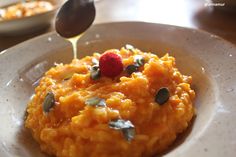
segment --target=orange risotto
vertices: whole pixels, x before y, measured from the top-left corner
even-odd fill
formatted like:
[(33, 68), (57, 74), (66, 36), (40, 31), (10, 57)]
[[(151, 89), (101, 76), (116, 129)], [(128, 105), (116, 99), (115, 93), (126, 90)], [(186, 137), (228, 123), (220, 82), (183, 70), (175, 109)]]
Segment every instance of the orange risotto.
[(17, 3), (13, 5), (9, 6), (5, 8), (0, 9), (0, 21), (3, 20), (8, 20), (21, 18), (30, 16), (46, 12), (54, 9), (53, 5), (49, 2), (45, 1), (32, 1), (22, 3), (24, 2)]
[[(175, 140), (177, 135), (185, 130), (188, 126), (194, 114), (193, 100), (195, 96), (194, 91), (190, 88), (191, 76), (186, 76), (181, 74), (176, 67), (175, 62), (175, 58), (167, 54), (160, 58), (156, 54), (141, 52), (140, 50), (128, 47), (120, 50), (113, 49), (107, 51), (103, 54), (94, 53), (93, 56), (87, 56), (79, 60), (75, 59), (69, 64), (59, 64), (47, 71), (41, 80), (39, 85), (35, 90), (35, 95), (29, 103), (27, 108), (28, 116), (26, 117), (25, 126), (30, 129), (34, 138), (40, 145), (43, 152), (60, 157), (150, 157), (165, 150)], [(111, 78), (101, 72), (105, 71), (101, 61), (102, 56), (112, 52), (114, 56), (119, 58), (124, 69)], [(105, 56), (103, 59), (105, 64), (110, 61)], [(120, 69), (113, 65), (107, 68)]]

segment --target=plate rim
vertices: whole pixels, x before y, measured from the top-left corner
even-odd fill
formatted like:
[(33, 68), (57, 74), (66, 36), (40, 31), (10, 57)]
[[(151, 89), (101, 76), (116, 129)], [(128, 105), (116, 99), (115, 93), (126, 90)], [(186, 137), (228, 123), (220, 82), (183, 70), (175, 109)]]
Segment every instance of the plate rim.
[[(236, 45), (230, 41), (227, 40), (222, 37), (219, 36), (206, 31), (201, 29), (192, 28), (179, 26), (166, 24), (157, 23), (141, 21), (114, 21), (116, 22), (111, 22), (97, 23), (92, 25), (88, 30), (89, 30), (93, 27), (104, 25), (117, 24), (127, 24), (131, 23), (138, 24), (147, 24), (163, 26), (169, 27), (173, 27), (179, 29), (184, 29), (190, 31), (195, 31), (209, 36), (213, 35), (215, 39), (216, 38), (220, 40), (225, 43), (229, 44), (230, 45), (234, 48), (236, 49)], [(0, 51), (0, 60), (2, 55), (3, 56), (5, 54), (10, 54), (4, 52), (9, 51), (12, 49), (22, 45), (47, 36), (53, 35), (55, 34), (59, 36), (56, 32), (55, 30), (35, 37), (29, 39), (15, 45), (4, 50)]]

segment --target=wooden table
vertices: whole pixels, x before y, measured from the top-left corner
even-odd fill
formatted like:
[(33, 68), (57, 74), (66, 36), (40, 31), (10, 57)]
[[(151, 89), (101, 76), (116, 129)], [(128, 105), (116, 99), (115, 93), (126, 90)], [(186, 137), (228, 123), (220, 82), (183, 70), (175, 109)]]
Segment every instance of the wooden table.
[[(235, 44), (236, 44), (236, 12), (223, 10), (225, 7), (220, 6), (215, 8), (209, 7), (207, 0), (99, 0), (96, 2), (97, 14), (95, 23), (100, 23), (118, 21), (141, 21), (174, 25), (204, 30), (222, 37), (227, 40)], [(37, 33), (28, 35), (11, 37), (0, 36), (0, 51), (1, 51), (38, 35), (46, 33), (54, 30), (53, 24), (51, 27), (47, 29)]]

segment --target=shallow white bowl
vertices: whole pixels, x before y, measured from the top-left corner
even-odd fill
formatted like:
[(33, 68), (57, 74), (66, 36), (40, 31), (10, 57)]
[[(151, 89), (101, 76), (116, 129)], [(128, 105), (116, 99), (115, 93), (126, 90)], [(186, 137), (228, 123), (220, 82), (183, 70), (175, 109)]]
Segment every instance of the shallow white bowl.
[[(235, 102), (236, 88), (236, 47), (232, 44), (214, 35), (201, 31), (178, 27), (166, 25), (136, 22), (121, 22), (95, 25), (82, 37), (78, 44), (79, 53), (79, 57), (90, 55), (94, 52), (102, 52), (108, 49), (121, 47), (128, 43), (144, 51), (151, 51), (159, 56), (168, 53), (176, 58), (177, 66), (183, 74), (193, 75), (193, 82), (192, 86), (196, 92), (196, 98), (195, 105), (197, 109), (197, 115), (192, 125), (174, 145), (171, 149), (164, 153), (163, 156), (170, 157), (235, 157), (236, 153), (236, 138), (235, 134), (236, 126), (236, 106)], [(0, 114), (1, 120), (0, 143), (0, 156), (7, 157), (45, 157), (46, 155), (41, 152), (38, 145), (32, 138), (29, 132), (24, 127), (24, 116), (26, 105), (34, 91), (34, 84), (43, 74), (47, 70), (56, 62), (70, 63), (72, 56), (72, 49), (70, 44), (54, 33), (50, 33), (30, 40), (0, 53)]]
[[(62, 2), (62, 0), (46, 0), (50, 2), (54, 5), (54, 9), (50, 11), (44, 13), (33, 15), (34, 16), (25, 17), (17, 19), (7, 20), (0, 21), (0, 35), (8, 35), (12, 36), (17, 35), (21, 35), (35, 32), (48, 27), (51, 23), (59, 6)], [(2, 6), (1, 7), (2, 9)]]

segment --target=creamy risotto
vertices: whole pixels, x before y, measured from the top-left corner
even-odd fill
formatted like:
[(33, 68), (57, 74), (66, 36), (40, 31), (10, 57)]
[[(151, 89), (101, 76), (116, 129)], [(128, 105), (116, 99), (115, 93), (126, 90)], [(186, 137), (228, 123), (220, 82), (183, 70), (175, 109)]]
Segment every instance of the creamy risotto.
[(81, 59), (75, 59), (69, 64), (60, 64), (53, 67), (45, 73), (35, 91), (35, 95), (29, 103), (27, 109), (28, 116), (26, 118), (25, 125), (31, 132), (36, 141), (40, 144), (42, 151), (48, 154), (60, 157), (150, 157), (167, 149), (173, 142), (179, 133), (183, 132), (188, 126), (194, 115), (194, 109), (193, 102), (195, 94), (190, 85), (193, 77), (182, 75), (176, 67), (175, 58), (166, 54), (162, 58), (152, 53), (146, 53), (129, 46), (126, 48), (108, 50), (102, 54), (95, 53), (91, 56), (87, 56)]

